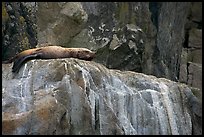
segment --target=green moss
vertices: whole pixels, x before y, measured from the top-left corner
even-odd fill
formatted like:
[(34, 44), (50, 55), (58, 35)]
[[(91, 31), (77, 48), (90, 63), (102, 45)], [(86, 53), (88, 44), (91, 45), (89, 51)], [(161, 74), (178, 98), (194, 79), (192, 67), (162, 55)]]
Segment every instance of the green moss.
[(128, 3), (123, 3), (125, 2), (121, 3), (121, 7), (119, 13), (119, 18), (121, 21), (125, 21), (126, 20), (126, 16), (128, 13), (128, 6), (129, 8)]
[(25, 20), (23, 16), (20, 16), (19, 19), (20, 24), (24, 24)]
[(122, 26), (126, 24), (136, 24), (136, 17), (135, 12), (130, 10), (130, 6), (128, 5), (131, 3), (125, 2), (120, 2), (122, 3), (117, 3), (119, 4), (118, 7), (116, 7), (115, 17), (118, 21), (119, 22), (119, 26)]
[(144, 33), (148, 33), (148, 28), (149, 30), (148, 26), (149, 28), (148, 24), (141, 26)]
[(21, 39), (20, 44), (22, 48), (23, 49), (28, 49), (29, 47), (29, 41), (25, 33), (21, 36), (23, 36), (22, 41)]
[(5, 6), (5, 2), (2, 2), (2, 22), (4, 22), (9, 19), (9, 15), (8, 14)]
[(127, 2), (122, 2), (120, 3), (119, 4), (117, 8), (116, 7), (116, 11), (115, 15), (117, 16), (115, 16), (118, 21), (120, 26), (123, 24), (126, 24), (127, 22), (127, 17), (129, 9), (129, 6)]
[(132, 24), (136, 24), (136, 17), (133, 13), (133, 16), (130, 17), (130, 22), (128, 23)]

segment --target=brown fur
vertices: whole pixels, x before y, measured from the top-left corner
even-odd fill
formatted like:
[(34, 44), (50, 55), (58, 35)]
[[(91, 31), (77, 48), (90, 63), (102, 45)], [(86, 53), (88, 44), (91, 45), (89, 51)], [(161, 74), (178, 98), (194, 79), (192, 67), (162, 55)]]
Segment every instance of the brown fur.
[(14, 57), (8, 61), (3, 63), (9, 63), (14, 61), (13, 68), (12, 67), (12, 72), (17, 72), (24, 63), (29, 60), (36, 59), (48, 59), (65, 58), (76, 58), (84, 60), (88, 60), (89, 61), (93, 59), (95, 55), (95, 52), (92, 52), (92, 51), (85, 48), (65, 48), (58, 46), (46, 46), (48, 47), (43, 47), (26, 50), (18, 54)]

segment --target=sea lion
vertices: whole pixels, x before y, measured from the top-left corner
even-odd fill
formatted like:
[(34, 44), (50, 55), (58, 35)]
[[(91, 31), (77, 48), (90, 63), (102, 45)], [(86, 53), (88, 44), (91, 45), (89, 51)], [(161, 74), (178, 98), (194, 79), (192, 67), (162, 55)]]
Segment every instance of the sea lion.
[(88, 49), (84, 48), (65, 48), (58, 46), (45, 46), (47, 47), (42, 47), (30, 49), (23, 51), (18, 54), (12, 58), (8, 61), (3, 62), (5, 63), (9, 63), (14, 62), (12, 69), (12, 72), (17, 72), (24, 63), (30, 60), (35, 59), (49, 59), (66, 58), (76, 58), (84, 60), (91, 61), (95, 56), (95, 52), (92, 51)]

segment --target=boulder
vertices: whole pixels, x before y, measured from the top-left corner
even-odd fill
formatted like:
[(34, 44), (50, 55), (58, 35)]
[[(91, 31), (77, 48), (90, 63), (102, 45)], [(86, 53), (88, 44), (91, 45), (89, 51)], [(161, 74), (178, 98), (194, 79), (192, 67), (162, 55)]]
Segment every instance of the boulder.
[(102, 65), (92, 61), (85, 61), (71, 58), (69, 59), (33, 60), (23, 65), (19, 72), (15, 74), (11, 73), (12, 64), (2, 64), (2, 134), (12, 134), (47, 135), (60, 134), (71, 135), (90, 135), (94, 134), (107, 135), (116, 135), (120, 134), (131, 135), (181, 135), (202, 134), (202, 126), (200, 122), (202, 118), (202, 107), (200, 98), (197, 97), (196, 91), (192, 92), (191, 88), (184, 84), (178, 83), (162, 78), (158, 78), (154, 76), (129, 71), (111, 70)]

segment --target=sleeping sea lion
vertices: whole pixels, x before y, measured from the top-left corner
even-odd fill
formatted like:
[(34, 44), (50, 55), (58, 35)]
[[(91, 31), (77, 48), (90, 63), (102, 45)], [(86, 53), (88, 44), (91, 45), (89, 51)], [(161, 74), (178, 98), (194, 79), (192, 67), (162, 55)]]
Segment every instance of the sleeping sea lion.
[(88, 49), (84, 48), (65, 48), (58, 46), (48, 46), (46, 47), (42, 47), (30, 49), (23, 51), (18, 54), (12, 58), (8, 61), (3, 62), (5, 63), (9, 63), (14, 62), (12, 69), (12, 72), (17, 72), (24, 63), (30, 60), (35, 59), (49, 59), (66, 58), (76, 58), (84, 60), (91, 61), (95, 56), (95, 52), (92, 51)]

